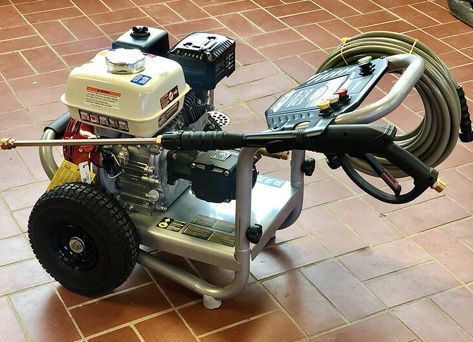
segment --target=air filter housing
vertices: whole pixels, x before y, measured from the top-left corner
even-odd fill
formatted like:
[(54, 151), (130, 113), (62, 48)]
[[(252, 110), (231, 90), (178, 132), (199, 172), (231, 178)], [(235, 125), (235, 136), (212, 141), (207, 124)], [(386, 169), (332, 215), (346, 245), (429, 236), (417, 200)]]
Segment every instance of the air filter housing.
[(168, 57), (181, 65), (184, 71), (186, 82), (193, 88), (199, 90), (212, 90), (222, 78), (227, 77), (232, 74), (235, 69), (235, 41), (222, 35), (196, 32), (189, 35), (179, 42), (169, 50)]

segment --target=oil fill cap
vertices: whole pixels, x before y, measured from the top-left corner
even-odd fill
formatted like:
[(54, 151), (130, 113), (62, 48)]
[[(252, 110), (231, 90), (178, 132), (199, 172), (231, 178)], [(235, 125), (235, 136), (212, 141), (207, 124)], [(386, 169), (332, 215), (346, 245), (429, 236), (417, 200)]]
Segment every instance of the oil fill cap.
[(135, 39), (139, 39), (142, 40), (147, 39), (150, 35), (150, 31), (149, 33), (148, 27), (144, 26), (134, 26), (133, 28), (132, 26), (132, 31), (130, 34), (131, 37)]
[(132, 74), (137, 73), (145, 69), (145, 56), (140, 50), (136, 49), (124, 49), (120, 48), (115, 50), (109, 51), (105, 58), (106, 61), (107, 71), (114, 74)]

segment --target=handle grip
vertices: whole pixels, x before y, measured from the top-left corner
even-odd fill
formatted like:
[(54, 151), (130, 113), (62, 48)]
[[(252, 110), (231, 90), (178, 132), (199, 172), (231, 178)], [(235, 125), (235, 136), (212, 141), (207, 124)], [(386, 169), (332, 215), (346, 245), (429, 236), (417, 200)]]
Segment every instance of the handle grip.
[(372, 104), (367, 105), (350, 112), (340, 115), (335, 118), (335, 124), (364, 123), (371, 123), (385, 116), (390, 113), (398, 107), (406, 97), (422, 76), (425, 68), (424, 61), (420, 56), (409, 54), (400, 54), (387, 57), (389, 64), (389, 71), (394, 72), (405, 69), (401, 76), (385, 96)]
[[(397, 131), (393, 125), (382, 126), (353, 124), (351, 125), (331, 125), (319, 136), (308, 137), (311, 141), (311, 145), (309, 149), (329, 155), (334, 156), (338, 156), (338, 161), (352, 181), (356, 184), (363, 190), (372, 196), (382, 201), (390, 203), (403, 203), (408, 202), (414, 199), (424, 192), (428, 187), (432, 187), (439, 191), (443, 190), (443, 185), (437, 186), (438, 176), (438, 172), (434, 169), (426, 165), (419, 159), (392, 141)], [(376, 154), (387, 159), (392, 163), (414, 179), (414, 188), (409, 192), (405, 194), (401, 194), (398, 192), (394, 194), (388, 194), (375, 187), (365, 180), (355, 169), (347, 156), (359, 157), (368, 154)]]
[(423, 193), (427, 188), (431, 187), (440, 192), (444, 189), (445, 185), (442, 181), (438, 179), (438, 172), (434, 169), (426, 165), (416, 157), (393, 142), (389, 142), (380, 148), (378, 153), (412, 177), (414, 181), (414, 188), (405, 194), (396, 193), (392, 194), (387, 193), (379, 189), (368, 182), (356, 171), (351, 163), (346, 156), (340, 156), (340, 164), (351, 180), (358, 186), (370, 195), (384, 202), (395, 204), (406, 203), (412, 201)]
[(242, 147), (244, 144), (243, 140), (245, 135), (232, 133), (224, 131), (181, 131), (179, 132), (166, 133), (158, 137), (161, 145), (165, 148), (170, 149), (193, 150), (198, 150), (205, 151), (215, 149), (229, 149)]
[(433, 186), (437, 180), (438, 172), (434, 169), (428, 166), (415, 156), (392, 141), (381, 148), (379, 153), (388, 160), (414, 179), (414, 184), (421, 186), (425, 186), (424, 190), (428, 187)]

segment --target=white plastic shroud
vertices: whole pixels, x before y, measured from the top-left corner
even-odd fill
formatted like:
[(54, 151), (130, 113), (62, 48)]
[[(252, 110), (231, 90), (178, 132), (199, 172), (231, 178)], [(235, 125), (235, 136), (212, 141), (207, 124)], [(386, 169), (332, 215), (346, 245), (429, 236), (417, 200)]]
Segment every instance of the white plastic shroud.
[(163, 57), (146, 55), (145, 58), (144, 69), (126, 74), (118, 74), (107, 71), (106, 56), (113, 50), (106, 50), (100, 52), (88, 63), (73, 69), (69, 75), (65, 93), (61, 98), (62, 102), (67, 105), (73, 119), (93, 125), (139, 137), (149, 137), (154, 135), (162, 129), (182, 108), (185, 95), (191, 88), (186, 84), (182, 68), (177, 62)]

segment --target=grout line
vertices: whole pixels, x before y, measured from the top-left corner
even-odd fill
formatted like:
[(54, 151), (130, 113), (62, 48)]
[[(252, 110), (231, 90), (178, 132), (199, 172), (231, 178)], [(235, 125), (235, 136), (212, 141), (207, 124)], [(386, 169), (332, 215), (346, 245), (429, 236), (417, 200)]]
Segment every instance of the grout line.
[[(397, 23), (399, 22), (406, 23), (413, 26), (411, 23), (401, 18), (397, 18), (392, 20), (386, 21), (384, 21), (380, 23), (370, 24), (371, 25), (361, 26), (357, 28), (360, 29), (369, 29), (372, 27), (374, 27), (386, 24)], [(368, 32), (366, 31), (361, 31), (364, 32)]]
[[(64, 6), (66, 7), (51, 8), (43, 10), (24, 13), (17, 9), (18, 13), (22, 16), (27, 15), (37, 14), (40, 13), (51, 12), (65, 9), (74, 8), (74, 6)], [(13, 5), (15, 8), (19, 5), (23, 5), (23, 3), (19, 4), (12, 3), (12, 7)], [(37, 1), (33, 2), (31, 3), (36, 3)]]
[[(437, 264), (448, 273), (462, 286), (466, 286), (464, 281), (455, 274), (442, 263), (438, 260), (420, 245), (417, 241), (412, 238), (418, 235), (412, 235), (408, 237), (409, 240), (421, 250), (428, 255), (432, 257), (433, 261), (432, 263), (436, 263)], [(444, 289), (436, 292), (435, 293), (439, 293), (449, 289)], [(429, 296), (433, 295), (434, 293), (428, 295)]]
[[(260, 281), (256, 280), (259, 285), (263, 290), (273, 301), (292, 323), (303, 333), (305, 339), (309, 335), (289, 312), (284, 306), (283, 304), (279, 302), (279, 301), (273, 293), (267, 288), (263, 282), (258, 282)], [(270, 313), (275, 312), (274, 310)]]
[[(169, 7), (168, 3), (164, 3), (161, 5), (163, 5), (167, 8), (173, 13), (174, 13), (184, 21), (185, 21), (185, 18), (183, 17), (170, 6)], [(150, 16), (152, 17), (151, 14)], [(157, 20), (156, 21), (159, 23)]]
[(122, 329), (138, 323), (140, 323), (149, 319), (163, 315), (173, 311), (173, 309), (172, 308), (168, 308), (155, 313), (144, 316), (115, 326), (98, 332), (90, 335), (88, 335), (84, 338), (89, 339), (90, 339), (107, 334), (108, 333)]
[(193, 337), (198, 341), (199, 341), (198, 337), (188, 323), (184, 318), (178, 309), (179, 308), (181, 308), (193, 305), (196, 303), (200, 303), (201, 301), (202, 300), (196, 301), (192, 301), (183, 305), (176, 307), (174, 304), (161, 287), (150, 270), (143, 266), (143, 267), (150, 277), (155, 285), (163, 295), (173, 310), (181, 320), (188, 330)]
[[(99, 4), (100, 3), (105, 7), (111, 12), (113, 12), (112, 8), (109, 7), (104, 1), (100, 0), (99, 0)], [(80, 7), (76, 5), (78, 4), (74, 4), (78, 7)], [(106, 13), (105, 11), (104, 13)]]
[(110, 293), (101, 297), (92, 299), (78, 304), (72, 305), (66, 309), (70, 310), (74, 310), (82, 307), (87, 305), (94, 304), (98, 303), (106, 299), (112, 298), (122, 294), (127, 293), (132, 291), (152, 284), (152, 280), (129, 288), (124, 289), (120, 291)]
[(140, 333), (134, 324), (131, 324), (130, 327), (135, 333), (140, 341), (141, 342), (145, 342), (145, 340)]
[[(29, 77), (39, 75), (40, 73), (30, 62), (24, 55), (22, 52), (22, 51), (26, 51), (25, 50), (21, 50), (17, 52), (24, 61), (33, 71), (35, 75), (30, 75), (26, 77)], [(38, 48), (42, 48), (41, 47), (31, 48), (30, 50)]]
[(465, 173), (465, 172), (461, 170), (462, 167), (472, 165), (473, 167), (473, 163), (469, 162), (471, 163), (462, 164), (455, 167), (454, 169), (462, 175), (469, 180), (473, 182), (473, 178), (472, 178)]
[[(385, 277), (391, 276), (396, 273), (399, 273), (406, 272), (417, 267), (431, 264), (436, 262), (437, 260), (429, 253), (422, 249), (421, 251), (429, 257), (426, 260), (420, 261), (414, 264), (411, 264), (407, 266), (399, 268), (398, 269), (369, 278), (364, 279), (359, 281), (365, 282), (369, 282), (373, 280)], [(408, 241), (413, 242), (408, 236), (403, 239)], [(417, 246), (416, 244), (417, 249), (420, 249), (418, 244)], [(379, 249), (382, 246), (378, 246)], [(339, 261), (343, 264), (341, 260)], [(397, 241), (399, 240), (394, 240)]]
[(84, 335), (75, 319), (72, 315), (70, 311), (67, 307), (63, 299), (60, 295), (55, 284), (51, 284), (50, 286), (53, 286), (53, 290), (63, 306), (66, 312), (73, 324), (77, 330), (81, 339), (84, 339)]
[[(130, 326), (134, 326), (137, 324), (148, 320), (168, 313), (175, 311), (176, 308), (172, 307), (169, 308), (135, 319), (113, 327), (96, 333), (91, 335), (89, 335), (85, 338), (93, 338), (99, 336), (101, 336), (107, 333), (111, 332)], [(177, 308), (181, 308), (196, 304), (198, 302), (194, 301), (183, 305), (178, 307)]]
[[(93, 26), (97, 28), (100, 32), (102, 32), (104, 36), (112, 40), (110, 36), (102, 30), (102, 28), (92, 20), (88, 14), (82, 10), (79, 6), (74, 3), (74, 0), (69, 0), (73, 2), (77, 10), (91, 22), (92, 22)], [(63, 20), (72, 19), (70, 18), (62, 18), (58, 21), (66, 28), (67, 31), (71, 33), (73, 37), (76, 37), (66, 26), (62, 21)], [(110, 12), (102, 12), (100, 13), (95, 13), (92, 15), (99, 14), (105, 14)], [(77, 54), (82, 53), (87, 51), (82, 51), (78, 53), (75, 54)], [(90, 38), (88, 39), (92, 39), (94, 38)], [(90, 50), (88, 51), (92, 51), (94, 50)], [(69, 66), (67, 63), (65, 64)]]
[[(316, 292), (323, 298), (324, 298), (337, 315), (346, 323), (350, 323), (350, 320), (337, 305), (330, 300), (316, 285), (302, 272), (301, 273), (302, 269), (296, 271), (308, 282), (309, 286), (313, 287)], [(321, 261), (319, 264), (323, 262), (325, 261)], [(333, 260), (336, 261), (335, 257)]]
[[(385, 306), (385, 310), (380, 312), (388, 312), (392, 313), (392, 309), (394, 309), (397, 307), (408, 304), (412, 302), (418, 301), (438, 293), (451, 290), (452, 288), (447, 289), (443, 289), (439, 291), (417, 298), (413, 300), (389, 307), (363, 283), (367, 280), (362, 281), (357, 278), (351, 270), (346, 267), (337, 257), (333, 258), (328, 258), (308, 265), (302, 266), (296, 269), (299, 271), (304, 268), (309, 267), (313, 265), (330, 260), (333, 260), (337, 262), (351, 274), (352, 274), (356, 282), (360, 284), (370, 295), (377, 299)], [(373, 278), (371, 279), (381, 278), (389, 274), (395, 273), (399, 271), (404, 271), (408, 269), (413, 268), (420, 265), (427, 264), (431, 264), (436, 263), (443, 267), (440, 263), (422, 248), (414, 241), (413, 241), (408, 237), (405, 239), (409, 239), (428, 255), (434, 259), (432, 260), (423, 262), (392, 272)], [(332, 330), (323, 332), (320, 334), (325, 334), (331, 331), (337, 330), (364, 320), (380, 314), (379, 312), (370, 316), (364, 317), (362, 319), (351, 322), (350, 321), (348, 325), (340, 327), (341, 326), (337, 327)], [(301, 272), (300, 272), (317, 290), (331, 305), (335, 307), (337, 312), (340, 312), (341, 316), (348, 320), (343, 314), (319, 289)], [(295, 269), (270, 277), (261, 279), (267, 281), (268, 279), (272, 279), (287, 273), (294, 271)], [(465, 287), (465, 286), (462, 282), (463, 285), (458, 286), (453, 288)], [(448, 271), (448, 269), (447, 272), (452, 273)]]
[[(20, 233), (14, 235), (24, 234), (23, 233), (23, 231), (20, 225), (13, 214), (12, 210), (10, 209), (3, 196), (3, 191), (1, 191), (0, 194), (0, 208), (2, 208), (2, 206), (8, 211), (11, 218), (13, 222), (17, 228)], [(31, 175), (31, 173), (28, 169), (28, 171)], [(31, 176), (33, 178), (34, 178), (32, 174)]]
[[(4, 39), (0, 40), (1, 43), (8, 42), (25, 38), (35, 37), (38, 35), (36, 34), (30, 34), (26, 35), (17, 37)], [(17, 51), (18, 50), (15, 50), (11, 51), (1, 52), (0, 55), (2, 55), (10, 53)], [(12, 28), (17, 28), (27, 26), (32, 26), (31, 24), (27, 23), (27, 25), (23, 25), (14, 27)]]
[(366, 12), (366, 13), (359, 10), (355, 7), (349, 4), (343, 0), (340, 0), (341, 3), (344, 4), (348, 7), (349, 7), (359, 13), (359, 14), (356, 15), (361, 15), (368, 14), (374, 11), (368, 12)]
[(421, 11), (415, 7), (411, 5), (406, 6), (408, 7), (427, 17), (432, 20), (438, 23), (438, 25), (440, 25), (445, 24), (441, 22), (435, 18), (429, 15), (428, 14)]
[[(350, 231), (357, 237), (361, 240), (360, 241), (366, 244), (368, 248), (371, 247), (370, 243), (363, 238), (355, 229), (353, 229), (351, 225), (347, 223), (342, 220), (337, 216), (335, 208), (333, 208), (330, 204), (335, 202), (331, 202), (327, 203), (326, 208), (333, 217), (335, 217), (336, 221), (343, 225), (345, 227)], [(365, 247), (355, 250), (358, 251), (361, 249), (365, 249), (367, 247)], [(345, 253), (338, 256), (345, 255), (347, 255)]]
[(430, 301), (430, 303), (436, 307), (443, 313), (446, 318), (456, 326), (468, 336), (471, 338), (473, 338), (473, 334), (469, 332), (458, 322), (443, 309), (433, 298), (430, 297), (426, 300)]
[(10, 295), (8, 295), (7, 298), (7, 303), (11, 310), (16, 320), (20, 327), (20, 331), (21, 330), (28, 341), (31, 341), (32, 339), (30, 335), (26, 326), (22, 320), (12, 300)]
[(313, 335), (311, 335), (311, 338), (315, 337), (319, 337), (330, 334), (331, 333), (335, 331), (344, 329), (359, 323), (375, 318), (384, 314), (389, 313), (389, 311), (387, 310), (383, 310), (370, 315), (369, 315), (357, 320), (352, 321), (342, 325), (317, 333)]
[[(177, 315), (181, 320), (185, 326), (194, 338), (198, 341), (200, 341), (200, 339), (196, 334), (189, 324), (185, 319), (179, 310), (176, 309), (175, 312)], [(200, 301), (195, 305), (203, 305)]]
[[(287, 16), (279, 17), (277, 17), (267, 10), (267, 8), (271, 8), (272, 6), (263, 7), (254, 1), (251, 1), (258, 6), (265, 12), (286, 27), (285, 28), (285, 29), (267, 32), (263, 30), (264, 33), (269, 33), (276, 32), (288, 29), (292, 30), (294, 32), (302, 37), (308, 42), (312, 44), (318, 48), (319, 50), (323, 49), (317, 45), (311, 41), (311, 40), (306, 37), (295, 28), (289, 25), (280, 19), (285, 17), (297, 15), (302, 14), (300, 13), (292, 14)], [(272, 63), (274, 64), (274, 62), (263, 54), (262, 53), (259, 48), (253, 48), (250, 44), (250, 46), (264, 56), (268, 60)], [(332, 14), (331, 12), (322, 7), (323, 6), (317, 5), (323, 10), (324, 10), (330, 14)], [(246, 39), (241, 37), (243, 39), (249, 44), (247, 40)], [(303, 26), (307, 26), (305, 25), (300, 25)], [(305, 12), (303, 13), (307, 13), (309, 12)], [(306, 25), (310, 25), (312, 24), (308, 24)], [(308, 11), (311, 12), (313, 11)]]
[[(64, 24), (63, 20), (71, 19), (69, 18), (65, 18), (67, 19), (62, 19), (58, 20), (59, 25), (63, 27), (77, 42), (80, 39)], [(53, 45), (59, 44), (63, 44), (68, 43), (75, 42), (74, 40), (72, 41), (57, 43)], [(94, 25), (96, 26), (95, 23)]]
[[(277, 308), (261, 314), (236, 322), (203, 334), (199, 335), (199, 339), (204, 338), (217, 333), (228, 330), (234, 327), (239, 326), (245, 323), (247, 323), (268, 315), (275, 312), (279, 311), (279, 308)], [(301, 331), (304, 333), (302, 329)]]
[[(17, 11), (22, 18), (22, 19), (26, 21), (36, 33), (48, 48), (58, 57), (61, 62), (63, 62), (68, 71), (70, 69), (69, 65), (66, 62), (56, 51), (49, 43), (40, 33), (32, 23), (18, 10), (15, 4), (12, 4), (13, 8)], [(26, 109), (27, 107), (18, 97), (19, 103), (23, 104), (24, 108)], [(35, 120), (33, 121), (37, 123)]]
[[(466, 221), (471, 220), (471, 215), (469, 216), (459, 220), (452, 222), (448, 223), (435, 229), (444, 230), (450, 235), (459, 243), (469, 250), (469, 251), (473, 252), (473, 246), (469, 245), (469, 244), (459, 237), (457, 237), (454, 233), (451, 228), (454, 224)], [(421, 234), (420, 232), (419, 234), (415, 234), (415, 236), (417, 236)], [(423, 233), (426, 231), (422, 232)]]
[(468, 218), (466, 217), (471, 217), (472, 214), (471, 214), (470, 210), (469, 210), (461, 203), (447, 193), (446, 192), (445, 197), (449, 199), (456, 204), (466, 212), (467, 214), (466, 216), (447, 222), (439, 226), (433, 227), (431, 228), (434, 228), (450, 224), (455, 222), (461, 219)]

